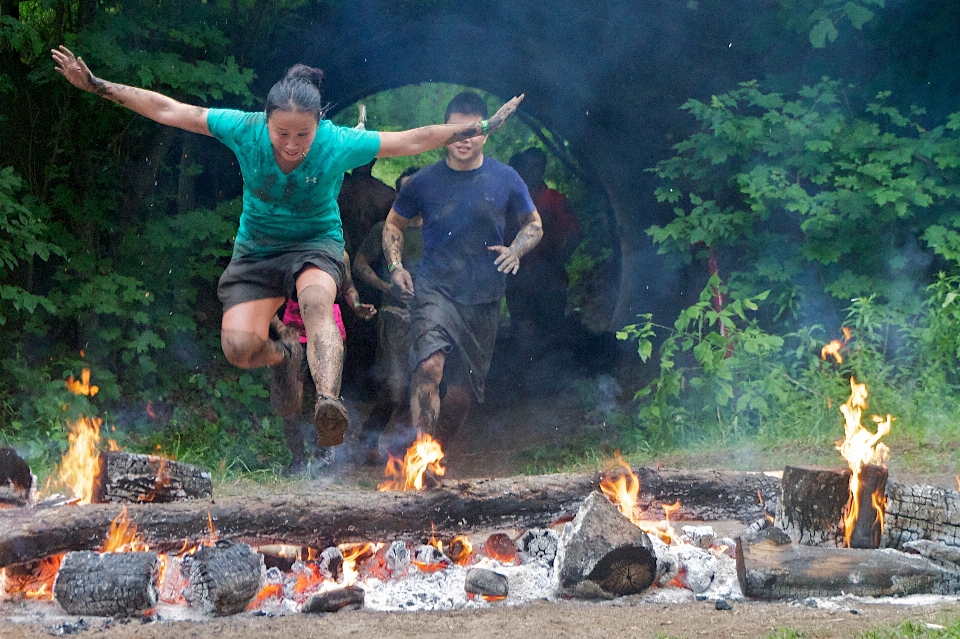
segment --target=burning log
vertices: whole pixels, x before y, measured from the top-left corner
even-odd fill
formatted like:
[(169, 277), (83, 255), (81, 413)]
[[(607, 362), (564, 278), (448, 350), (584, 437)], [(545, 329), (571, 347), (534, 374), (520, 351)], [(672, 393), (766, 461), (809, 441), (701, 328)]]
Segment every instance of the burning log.
[(652, 585), (657, 573), (657, 559), (651, 542), (646, 533), (632, 523), (601, 493), (595, 492), (589, 496), (573, 521), (565, 526), (560, 541), (556, 562), (559, 590), (566, 595), (587, 598), (608, 598), (642, 592)]
[(18, 455), (14, 449), (3, 446), (0, 450), (0, 508), (7, 506), (23, 507), (36, 501), (36, 481), (27, 463)]
[(517, 541), (517, 548), (523, 563), (530, 563), (534, 561), (538, 561), (548, 566), (552, 566), (557, 552), (559, 541), (559, 535), (551, 529), (530, 529)]
[(870, 549), (879, 547), (884, 524), (884, 498), (888, 473), (887, 467), (871, 464), (861, 466), (856, 499), (851, 502), (858, 504), (857, 512), (853, 513), (848, 513), (845, 521), (854, 520), (852, 530), (849, 531), (848, 544), (850, 548)]
[(157, 605), (157, 589), (156, 584), (159, 572), (159, 556), (153, 552), (97, 553), (88, 551), (69, 552), (63, 558), (54, 586), (55, 599), (68, 614), (104, 616), (141, 616)]
[(849, 500), (849, 481), (852, 472), (848, 469), (785, 466), (781, 482), (782, 494), (773, 524), (787, 533), (793, 542), (805, 545), (843, 547), (842, 521), (845, 507)]
[(184, 596), (190, 606), (208, 615), (227, 615), (242, 612), (263, 588), (266, 578), (266, 569), (261, 555), (252, 551), (246, 544), (220, 543), (212, 547), (201, 547), (195, 554), (184, 556), (180, 570), (189, 576), (189, 587), (184, 590)]
[[(319, 548), (345, 543), (387, 538), (416, 539), (429, 535), (431, 523), (437, 535), (451, 536), (494, 529), (548, 527), (560, 517), (575, 513), (586, 496), (599, 485), (599, 473), (563, 474), (460, 482), (438, 490), (406, 493), (358, 491), (340, 491), (307, 495), (228, 497), (211, 502), (204, 500), (126, 505), (130, 520), (149, 547), (162, 552), (179, 548), (185, 539), (196, 544), (209, 537), (211, 521), (221, 539), (267, 543), (282, 543)], [(121, 512), (120, 504), (93, 504), (84, 506), (46, 509), (0, 509), (0, 567), (27, 562), (70, 550), (92, 550), (101, 548), (111, 523)], [(649, 506), (674, 500), (681, 494), (688, 495), (680, 514), (749, 520), (764, 512), (756, 494), (761, 491), (765, 504), (776, 503), (779, 480), (765, 475), (721, 471), (675, 472), (640, 469), (639, 474), (646, 477), (643, 491)]]
[(156, 456), (114, 451), (104, 451), (99, 454), (99, 472), (94, 481), (93, 503), (129, 503), (144, 502), (165, 503), (189, 499), (209, 499), (212, 495), (212, 480), (210, 472), (202, 468)]
[(507, 576), (487, 569), (479, 568), (472, 568), (465, 574), (465, 591), (470, 594), (489, 598), (498, 599), (506, 598), (509, 592), (509, 581)]
[(365, 599), (365, 590), (357, 586), (346, 586), (346, 587), (315, 594), (306, 601), (301, 608), (301, 613), (334, 613), (344, 609), (349, 610), (359, 609), (363, 607)]
[(892, 550), (854, 549), (805, 546), (791, 543), (788, 536), (777, 528), (770, 528), (757, 535), (757, 542), (738, 538), (736, 556), (738, 578), (742, 592), (747, 597), (765, 599), (802, 598), (812, 596), (838, 596), (844, 594), (860, 596), (899, 596), (922, 593), (947, 594), (960, 590), (960, 573), (943, 569), (925, 558)]
[(881, 542), (882, 547), (902, 549), (907, 542), (924, 539), (941, 542), (950, 546), (960, 546), (960, 492), (928, 486), (891, 483), (886, 488), (885, 527)]

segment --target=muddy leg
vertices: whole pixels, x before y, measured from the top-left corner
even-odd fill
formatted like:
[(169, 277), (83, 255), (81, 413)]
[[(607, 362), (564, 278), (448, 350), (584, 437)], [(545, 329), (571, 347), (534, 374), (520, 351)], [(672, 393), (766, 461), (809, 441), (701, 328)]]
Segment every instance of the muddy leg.
[(458, 386), (448, 386), (446, 393), (442, 400), (438, 418), (437, 437), (444, 449), (448, 448), (453, 438), (465, 422), (468, 415), (471, 401), (471, 392), (469, 386), (462, 385)]
[(441, 351), (436, 351), (418, 365), (411, 378), (411, 415), (413, 423), (419, 432), (435, 435), (440, 411), (440, 399), (439, 386), (442, 378), (445, 359), (445, 354)]

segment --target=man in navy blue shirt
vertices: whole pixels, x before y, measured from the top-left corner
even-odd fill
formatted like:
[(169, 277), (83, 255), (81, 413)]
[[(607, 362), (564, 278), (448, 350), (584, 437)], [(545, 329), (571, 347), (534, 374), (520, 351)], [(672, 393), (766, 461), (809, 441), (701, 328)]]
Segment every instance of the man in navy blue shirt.
[[(514, 169), (482, 154), (487, 135), (447, 145), (446, 158), (418, 172), (398, 195), (383, 228), (383, 247), (393, 286), (411, 303), (411, 366), (415, 366), (411, 381), (411, 415), (416, 428), (446, 443), (465, 421), (472, 398), (482, 403), (485, 381), (494, 348), (506, 276), (518, 272), (521, 257), (535, 247), (542, 235), (541, 220), (523, 181)], [(486, 121), (488, 111), (485, 101), (475, 92), (463, 92), (452, 99), (447, 108), (445, 122), (450, 124), (480, 121), (481, 131), (495, 123)], [(423, 216), (424, 254), (414, 278), (402, 265), (403, 229), (418, 214)], [(520, 229), (511, 245), (504, 247), (504, 229), (508, 216), (517, 218)], [(440, 381), (447, 387), (441, 407)]]

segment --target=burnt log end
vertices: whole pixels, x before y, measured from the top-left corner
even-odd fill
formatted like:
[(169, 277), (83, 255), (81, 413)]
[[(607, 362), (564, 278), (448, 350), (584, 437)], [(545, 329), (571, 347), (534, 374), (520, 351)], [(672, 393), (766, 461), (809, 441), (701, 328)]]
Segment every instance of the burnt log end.
[(68, 552), (64, 557), (54, 584), (55, 599), (67, 613), (78, 615), (139, 617), (157, 605), (156, 581), (159, 571), (159, 559), (155, 552), (99, 553), (88, 551)]

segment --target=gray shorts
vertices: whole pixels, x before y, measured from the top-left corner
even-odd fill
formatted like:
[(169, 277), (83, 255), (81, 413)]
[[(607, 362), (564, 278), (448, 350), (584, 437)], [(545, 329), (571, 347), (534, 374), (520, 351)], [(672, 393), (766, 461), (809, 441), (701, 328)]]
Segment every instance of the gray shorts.
[(485, 380), (490, 367), (499, 324), (500, 301), (477, 304), (459, 304), (422, 278), (415, 281), (415, 296), (411, 308), (411, 329), (412, 345), (410, 354), (412, 369), (437, 351), (443, 351), (445, 355), (443, 379), (447, 386), (468, 386), (477, 402), (483, 403)]
[(232, 259), (219, 279), (218, 296), (225, 311), (238, 304), (255, 300), (282, 297), (296, 300), (296, 278), (309, 266), (315, 266), (331, 276), (339, 289), (345, 273), (342, 256), (334, 257), (323, 251), (312, 250), (285, 253), (278, 256), (266, 258), (247, 256)]

